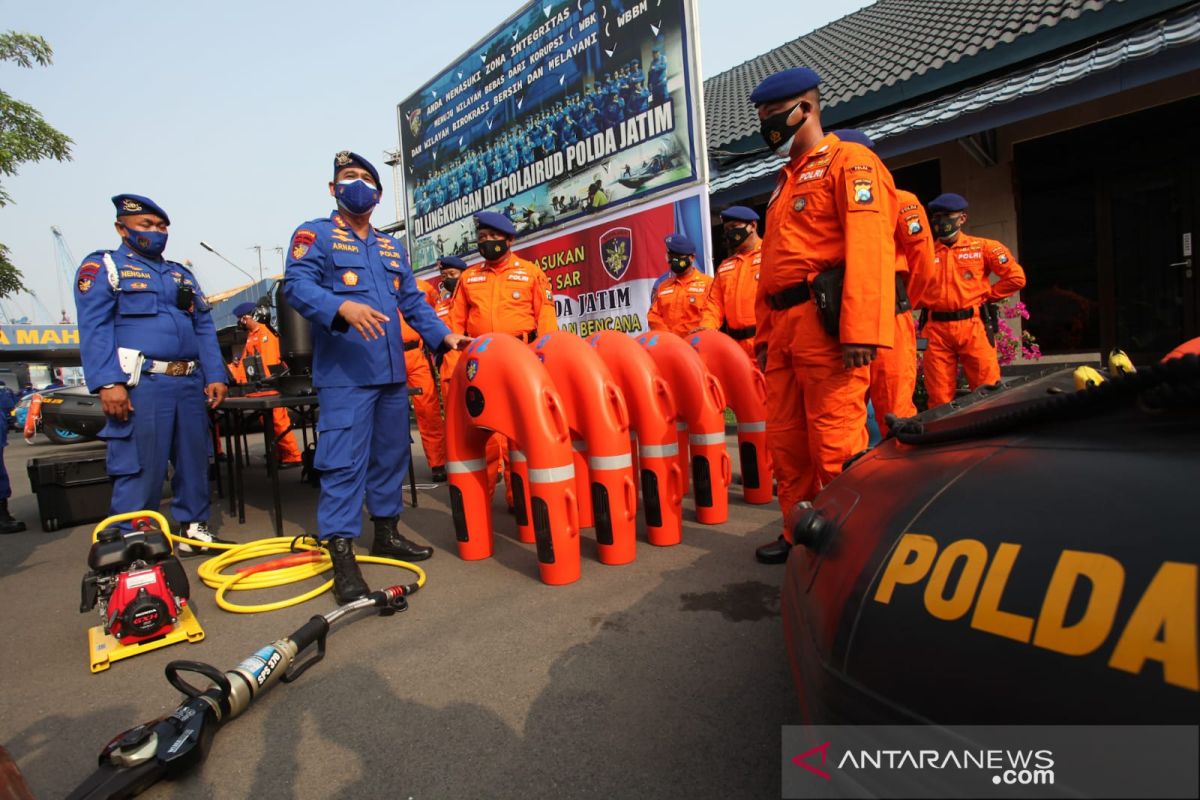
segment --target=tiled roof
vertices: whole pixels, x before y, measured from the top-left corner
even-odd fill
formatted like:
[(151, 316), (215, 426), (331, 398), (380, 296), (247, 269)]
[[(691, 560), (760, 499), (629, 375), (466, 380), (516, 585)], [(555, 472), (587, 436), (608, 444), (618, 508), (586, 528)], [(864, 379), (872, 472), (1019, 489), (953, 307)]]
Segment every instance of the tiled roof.
[[(1200, 4), (1195, 4), (1176, 13), (1121, 34), (1113, 35), (1090, 46), (1010, 72), (977, 85), (920, 103), (914, 103), (899, 111), (863, 120), (858, 126), (879, 144), (888, 139), (922, 128), (950, 121), (959, 117), (1077, 82), (1098, 72), (1115, 69), (1130, 61), (1156, 55), (1166, 50), (1200, 42)], [(776, 173), (784, 160), (770, 154), (742, 161), (711, 176), (710, 187), (714, 194)]]
[[(769, 74), (793, 66), (810, 66), (822, 76), (823, 122), (846, 121), (929, 96), (952, 87), (1031, 60), (1041, 60), (1054, 51), (1080, 43), (1187, 3), (1179, 0), (878, 0), (878, 2), (705, 81), (706, 132), (711, 153), (757, 134), (758, 123), (748, 97), (754, 86)], [(756, 148), (760, 143), (742, 143), (736, 150)]]

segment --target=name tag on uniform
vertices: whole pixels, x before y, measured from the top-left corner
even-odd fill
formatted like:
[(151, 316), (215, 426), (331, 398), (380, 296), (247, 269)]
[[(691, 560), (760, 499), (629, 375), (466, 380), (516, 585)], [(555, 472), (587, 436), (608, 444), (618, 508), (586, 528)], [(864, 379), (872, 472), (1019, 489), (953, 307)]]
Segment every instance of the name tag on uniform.
[(488, 278), (484, 275), (478, 275), (467, 278), (465, 282), (469, 284), (485, 282)]
[(703, 293), (707, 291), (707, 287), (701, 285), (699, 286), (689, 286), (687, 291), (691, 293)]

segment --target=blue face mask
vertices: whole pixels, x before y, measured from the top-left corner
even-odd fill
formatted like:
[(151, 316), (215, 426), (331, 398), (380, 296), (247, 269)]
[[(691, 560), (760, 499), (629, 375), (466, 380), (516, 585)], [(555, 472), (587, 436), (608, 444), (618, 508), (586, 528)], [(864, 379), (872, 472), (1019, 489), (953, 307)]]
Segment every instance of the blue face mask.
[(370, 211), (377, 203), (379, 199), (379, 193), (377, 189), (361, 179), (337, 182), (335, 189), (335, 193), (338, 204), (350, 213), (358, 215)]
[(125, 227), (126, 235), (125, 240), (131, 249), (147, 257), (156, 258), (160, 257), (164, 250), (168, 239), (168, 234), (164, 232), (152, 231), (136, 231)]

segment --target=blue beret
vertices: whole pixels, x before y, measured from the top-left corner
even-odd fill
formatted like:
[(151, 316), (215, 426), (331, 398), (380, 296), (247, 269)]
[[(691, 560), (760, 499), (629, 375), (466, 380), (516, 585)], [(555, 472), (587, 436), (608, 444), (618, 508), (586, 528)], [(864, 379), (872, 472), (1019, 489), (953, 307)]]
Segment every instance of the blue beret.
[(116, 208), (116, 217), (140, 214), (153, 214), (159, 216), (169, 225), (170, 221), (165, 211), (153, 201), (146, 197), (133, 194), (119, 194), (112, 197), (111, 200)]
[(464, 260), (456, 256), (452, 255), (448, 256), (439, 257), (438, 262), (439, 268), (453, 268), (463, 270), (467, 268), (467, 266)]
[(943, 193), (930, 202), (927, 207), (929, 212), (946, 212), (953, 213), (967, 210), (968, 206), (967, 200), (960, 195), (952, 193)]
[(258, 305), (254, 302), (246, 301), (236, 306), (233, 310), (234, 319), (239, 319), (243, 316), (252, 314)]
[(675, 233), (665, 237), (667, 252), (684, 255), (695, 255), (695, 245), (686, 235)]
[(873, 139), (862, 131), (857, 129), (837, 129), (832, 132), (840, 141), (857, 143), (870, 149), (874, 149), (875, 143)]
[(480, 211), (473, 216), (477, 227), (486, 227), (500, 232), (510, 236), (516, 236), (516, 230), (511, 220), (506, 216), (500, 213), (488, 211)]
[(748, 222), (756, 222), (760, 220), (760, 216), (753, 210), (744, 206), (731, 206), (720, 213), (722, 220)]
[(351, 151), (340, 151), (335, 155), (334, 162), (334, 180), (336, 181), (338, 172), (342, 169), (352, 166), (358, 166), (368, 171), (373, 178), (376, 188), (382, 192), (382, 185), (377, 169), (367, 160), (361, 156)]
[(804, 67), (797, 67), (788, 69), (772, 74), (762, 81), (753, 91), (750, 96), (750, 101), (757, 105), (773, 102), (798, 96), (818, 86), (821, 81), (819, 76), (811, 69)]

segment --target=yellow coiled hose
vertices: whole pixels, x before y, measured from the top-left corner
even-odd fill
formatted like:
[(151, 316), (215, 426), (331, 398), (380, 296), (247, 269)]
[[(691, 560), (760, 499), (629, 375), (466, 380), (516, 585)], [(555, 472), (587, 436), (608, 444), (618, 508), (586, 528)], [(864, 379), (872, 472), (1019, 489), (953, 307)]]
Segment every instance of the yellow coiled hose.
[[(251, 590), (278, 587), (318, 576), (332, 568), (332, 561), (322, 548), (308, 540), (283, 537), (274, 537), (241, 544), (206, 543), (206, 549), (224, 551), (200, 564), (197, 573), (206, 586), (215, 590), (216, 603), (224, 610), (235, 613), (257, 613), (273, 611), (302, 603), (318, 596), (331, 588), (334, 581), (328, 580), (312, 590), (291, 598), (273, 602), (254, 605), (236, 604), (226, 599), (226, 593), (233, 590)], [(270, 556), (290, 555), (313, 551), (322, 552), (321, 559), (273, 569), (225, 573), (226, 569), (237, 563)], [(170, 540), (195, 546), (196, 541), (170, 533), (169, 525), (160, 513), (150, 511), (138, 511), (109, 517), (97, 525), (93, 532), (93, 542), (100, 530), (116, 523), (139, 517), (149, 517), (155, 520)], [(355, 557), (359, 563), (382, 564), (406, 569), (416, 574), (418, 587), (423, 587), (426, 581), (426, 573), (413, 563), (389, 558), (359, 555)]]

